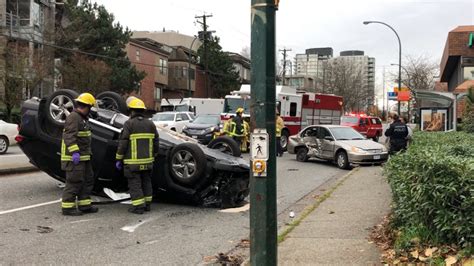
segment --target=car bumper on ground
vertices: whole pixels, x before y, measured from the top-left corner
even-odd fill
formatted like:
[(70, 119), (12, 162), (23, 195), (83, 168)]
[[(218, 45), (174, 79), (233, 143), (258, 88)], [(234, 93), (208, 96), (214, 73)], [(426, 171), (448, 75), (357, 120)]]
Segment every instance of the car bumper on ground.
[(382, 163), (388, 160), (388, 152), (383, 152), (385, 153), (371, 154), (366, 154), (352, 153), (348, 153), (350, 163), (364, 165), (362, 164), (367, 164)]

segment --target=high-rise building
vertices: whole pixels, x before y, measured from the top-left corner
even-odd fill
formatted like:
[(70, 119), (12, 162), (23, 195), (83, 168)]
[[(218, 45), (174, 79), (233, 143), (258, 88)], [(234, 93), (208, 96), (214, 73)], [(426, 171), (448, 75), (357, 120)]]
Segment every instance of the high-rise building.
[(295, 58), (295, 75), (310, 78), (315, 81), (313, 91), (320, 91), (319, 87), (321, 86), (321, 82), (319, 82), (322, 78), (326, 61), (333, 57), (333, 49), (329, 47), (325, 47), (323, 48), (314, 48), (306, 49), (305, 54), (297, 54)]
[(364, 51), (356, 50), (349, 50), (340, 52), (340, 56), (335, 58), (331, 59), (332, 62), (350, 64), (354, 69), (354, 73), (361, 74), (362, 78), (362, 88), (365, 94), (366, 99), (362, 99), (364, 106), (360, 106), (366, 108), (374, 104), (375, 96), (375, 58), (365, 55)]

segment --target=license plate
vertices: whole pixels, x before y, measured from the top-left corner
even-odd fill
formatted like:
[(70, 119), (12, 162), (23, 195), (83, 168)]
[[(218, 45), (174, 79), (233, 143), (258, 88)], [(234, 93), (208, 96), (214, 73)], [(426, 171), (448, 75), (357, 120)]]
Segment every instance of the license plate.
[(377, 155), (373, 157), (374, 160), (378, 160), (382, 157), (379, 155)]
[(197, 136), (192, 136), (192, 138), (197, 139)]

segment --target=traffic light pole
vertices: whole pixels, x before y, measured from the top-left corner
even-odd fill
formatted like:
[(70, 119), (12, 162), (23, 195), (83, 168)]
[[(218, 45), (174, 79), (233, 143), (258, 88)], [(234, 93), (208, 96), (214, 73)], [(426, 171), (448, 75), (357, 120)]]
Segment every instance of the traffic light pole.
[(251, 175), (250, 184), (250, 211), (251, 265), (277, 265), (277, 227), (276, 204), (276, 164), (275, 119), (276, 98), (275, 61), (276, 50), (275, 45), (275, 13), (276, 9), (275, 0), (251, 0), (251, 107), (251, 123), (255, 129), (265, 129), (269, 136), (267, 169), (266, 167), (266, 177), (258, 176), (254, 171)]

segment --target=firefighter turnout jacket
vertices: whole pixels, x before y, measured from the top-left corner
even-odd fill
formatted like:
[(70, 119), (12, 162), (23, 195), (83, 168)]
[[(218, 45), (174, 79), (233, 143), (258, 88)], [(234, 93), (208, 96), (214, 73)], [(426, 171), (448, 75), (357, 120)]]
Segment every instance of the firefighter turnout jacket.
[(84, 116), (78, 112), (75, 111), (70, 114), (66, 120), (64, 127), (62, 140), (61, 147), (61, 158), (62, 166), (63, 170), (67, 170), (68, 162), (72, 162), (72, 153), (80, 153), (80, 161), (89, 161), (91, 158), (91, 132), (89, 126), (87, 117)]
[(159, 146), (159, 136), (156, 127), (153, 122), (146, 118), (141, 114), (133, 114), (129, 120), (125, 122), (121, 135), (119, 139), (119, 144), (116, 155), (116, 160), (123, 160), (124, 165), (128, 166), (131, 171), (148, 171), (152, 169), (155, 156), (158, 152)]
[(243, 119), (241, 117), (237, 116), (231, 119), (230, 126), (231, 137), (243, 137), (245, 132), (244, 131)]
[(276, 121), (276, 137), (281, 137), (282, 131), (282, 130), (284, 127), (284, 123), (283, 119), (279, 116), (277, 116)]

